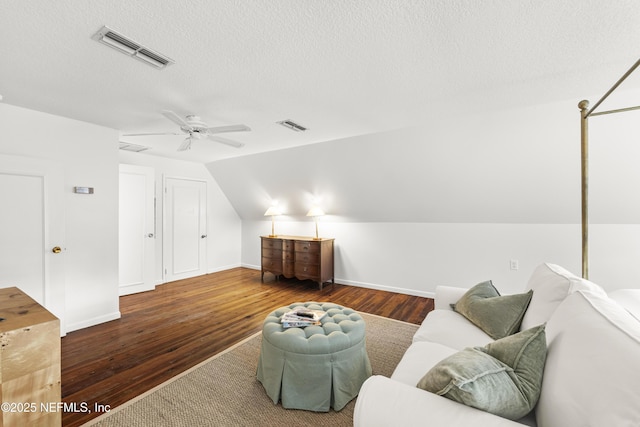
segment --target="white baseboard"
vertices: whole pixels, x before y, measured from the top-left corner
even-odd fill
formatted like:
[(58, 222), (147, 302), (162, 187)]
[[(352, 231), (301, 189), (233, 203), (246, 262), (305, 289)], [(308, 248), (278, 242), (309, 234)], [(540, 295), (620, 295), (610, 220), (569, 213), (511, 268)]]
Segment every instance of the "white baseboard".
[(146, 284), (139, 284), (137, 285), (119, 286), (119, 296), (129, 295), (131, 294), (149, 291), (155, 290), (155, 284), (148, 285)]
[(224, 266), (214, 268), (209, 270), (208, 273), (214, 273), (232, 269), (235, 268), (241, 267), (244, 266), (240, 263), (235, 263), (237, 264), (232, 264)]
[(402, 288), (376, 284), (363, 282), (354, 281), (343, 279), (336, 278), (336, 282), (342, 284), (370, 289), (379, 290), (410, 295), (434, 299), (435, 295), (433, 292), (422, 291), (418, 291), (413, 289)]
[(92, 326), (102, 323), (121, 318), (121, 314), (120, 311), (115, 312), (85, 320), (72, 324), (68, 324), (66, 327), (66, 333), (81, 329)]

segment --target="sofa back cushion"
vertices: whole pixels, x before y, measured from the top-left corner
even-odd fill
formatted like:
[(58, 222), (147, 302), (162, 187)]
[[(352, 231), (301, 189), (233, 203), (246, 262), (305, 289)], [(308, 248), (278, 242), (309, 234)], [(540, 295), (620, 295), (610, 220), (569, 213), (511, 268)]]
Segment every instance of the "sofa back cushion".
[(557, 265), (546, 263), (537, 267), (534, 271), (527, 285), (527, 290), (533, 290), (533, 295), (526, 313), (525, 313), (521, 323), (520, 330), (525, 330), (547, 322), (560, 303), (570, 294), (578, 290), (588, 290), (606, 297), (606, 294), (602, 288), (596, 284), (575, 275), (563, 268)]
[(623, 307), (633, 316), (640, 321), (640, 289), (621, 289), (611, 292), (608, 294), (611, 299), (615, 301)]
[(577, 291), (566, 298), (558, 307), (547, 323), (546, 327), (548, 350), (541, 395), (536, 410), (538, 427), (577, 426), (640, 426), (640, 323), (623, 308), (608, 297), (588, 291)]

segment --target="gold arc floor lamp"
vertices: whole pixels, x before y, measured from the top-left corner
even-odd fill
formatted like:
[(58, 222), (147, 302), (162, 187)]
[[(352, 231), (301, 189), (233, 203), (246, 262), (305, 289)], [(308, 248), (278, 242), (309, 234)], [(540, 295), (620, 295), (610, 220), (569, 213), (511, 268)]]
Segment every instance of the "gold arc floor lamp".
[(270, 206), (264, 214), (264, 216), (270, 216), (271, 218), (272, 225), (271, 229), (271, 233), (268, 237), (277, 237), (277, 236), (274, 231), (274, 217), (280, 215), (281, 215), (281, 211), (275, 206)]
[(307, 212), (306, 216), (309, 216), (314, 217), (315, 223), (315, 239), (319, 241), (318, 226), (318, 217), (323, 216), (325, 215), (324, 211), (318, 207), (313, 207)]

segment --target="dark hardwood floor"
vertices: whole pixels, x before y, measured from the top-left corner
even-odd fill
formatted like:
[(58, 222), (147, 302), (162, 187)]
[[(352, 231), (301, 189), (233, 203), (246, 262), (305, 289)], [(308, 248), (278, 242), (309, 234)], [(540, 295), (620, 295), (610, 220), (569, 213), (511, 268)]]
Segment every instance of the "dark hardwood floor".
[[(81, 405), (84, 401), (91, 410), (98, 404), (114, 408), (210, 357), (260, 330), (263, 321), (267, 314), (276, 308), (300, 301), (329, 301), (364, 312), (419, 324), (433, 307), (432, 299), (336, 284), (326, 285), (322, 291), (311, 281), (284, 280), (276, 281), (272, 275), (265, 275), (265, 283), (261, 282), (260, 271), (244, 268), (237, 268), (226, 271), (160, 285), (153, 291), (120, 297), (121, 318), (113, 321), (69, 333), (62, 340), (62, 395), (64, 403)], [(63, 412), (63, 426), (80, 426), (101, 413)]]

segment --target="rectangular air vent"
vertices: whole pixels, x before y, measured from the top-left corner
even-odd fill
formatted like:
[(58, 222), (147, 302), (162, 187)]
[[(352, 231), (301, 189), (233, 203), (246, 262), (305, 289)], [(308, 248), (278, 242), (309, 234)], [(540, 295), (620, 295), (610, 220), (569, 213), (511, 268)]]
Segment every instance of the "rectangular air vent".
[(307, 128), (294, 122), (290, 120), (284, 120), (277, 122), (277, 123), (292, 130), (299, 132), (305, 131), (308, 129)]
[(119, 145), (119, 149), (122, 150), (135, 152), (139, 152), (147, 150), (151, 148), (151, 147), (134, 144), (124, 142), (120, 142)]
[(130, 56), (140, 60), (159, 69), (162, 69), (169, 65), (174, 64), (173, 60), (140, 44), (117, 32), (104, 25), (97, 33), (92, 36), (92, 39), (104, 44)]

